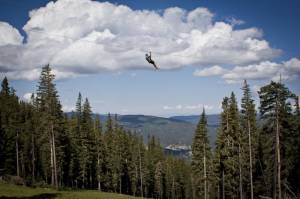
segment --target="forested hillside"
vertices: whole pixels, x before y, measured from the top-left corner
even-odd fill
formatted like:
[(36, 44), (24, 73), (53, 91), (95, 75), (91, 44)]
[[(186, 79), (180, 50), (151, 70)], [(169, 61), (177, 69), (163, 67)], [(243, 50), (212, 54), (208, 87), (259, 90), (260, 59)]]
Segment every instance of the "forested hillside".
[(126, 130), (117, 123), (117, 116), (108, 115), (107, 120), (103, 124), (98, 116), (92, 118), (92, 110), (87, 98), (83, 99), (79, 92), (76, 107), (76, 111), (69, 115), (63, 113), (59, 98), (54, 82), (54, 77), (48, 64), (42, 70), (36, 96), (33, 95), (30, 102), (25, 102), (20, 100), (6, 78), (2, 82), (0, 96), (1, 113), (0, 128), (0, 170), (4, 180), (32, 186), (51, 186), (57, 188), (92, 189), (98, 189), (99, 191), (112, 192), (152, 198), (165, 197), (171, 198), (180, 197), (189, 197), (191, 192), (190, 171), (188, 164), (182, 160), (164, 156), (162, 147), (156, 137), (150, 137), (148, 143), (144, 144), (142, 136), (135, 132)]
[[(160, 140), (160, 142), (163, 146), (167, 146), (171, 144), (184, 144), (191, 145), (195, 130), (200, 117), (201, 116), (176, 116), (168, 118), (146, 115), (118, 115), (117, 119), (120, 125), (122, 125), (125, 129), (129, 130), (134, 131), (143, 136), (144, 142), (147, 142), (149, 136), (154, 136)], [(209, 134), (210, 144), (214, 147), (215, 142), (216, 138), (217, 127), (219, 126), (219, 115), (207, 115)], [(102, 115), (101, 113), (100, 118), (104, 123), (107, 119), (107, 115)], [(97, 116), (97, 114), (93, 114), (93, 118)], [(73, 113), (67, 113), (69, 116)]]
[[(249, 86), (245, 80), (242, 88), (243, 96), (241, 100), (241, 110), (233, 92), (222, 100), (222, 110), (217, 131), (216, 149), (212, 149), (209, 140), (209, 125), (204, 109), (196, 126), (192, 142), (192, 158), (191, 162), (164, 155), (162, 147), (158, 139), (152, 136), (145, 145), (140, 132), (130, 131), (121, 125), (126, 123), (136, 124), (136, 130), (145, 121), (143, 116), (136, 117), (126, 116), (119, 118), (108, 114), (106, 121), (101, 121), (100, 116), (93, 117), (92, 110), (88, 99), (78, 95), (75, 112), (68, 114), (63, 113), (51, 68), (48, 64), (42, 70), (36, 93), (28, 103), (20, 100), (6, 78), (2, 80), (0, 98), (0, 168), (2, 179), (17, 179), (19, 184), (25, 184), (31, 186), (50, 186), (56, 188), (90, 189), (153, 198), (223, 198), (279, 198), (296, 198), (300, 196), (300, 119), (299, 98), (281, 82), (271, 82), (259, 89), (260, 105), (256, 108)], [(176, 130), (175, 119), (155, 118), (150, 117), (146, 120), (153, 120), (151, 126), (167, 125)], [(185, 120), (180, 122), (177, 117), (176, 124), (188, 124)], [(158, 127), (151, 127), (152, 132), (158, 131)], [(256, 118), (259, 113), (260, 119)]]
[[(169, 118), (172, 119), (176, 119), (174, 120), (184, 121), (194, 124), (198, 124), (198, 123), (200, 119), (200, 113), (199, 115), (195, 115), (179, 116), (173, 116)], [(219, 125), (220, 115), (218, 114), (213, 114), (205, 116), (207, 117), (207, 125), (213, 127), (218, 127)]]

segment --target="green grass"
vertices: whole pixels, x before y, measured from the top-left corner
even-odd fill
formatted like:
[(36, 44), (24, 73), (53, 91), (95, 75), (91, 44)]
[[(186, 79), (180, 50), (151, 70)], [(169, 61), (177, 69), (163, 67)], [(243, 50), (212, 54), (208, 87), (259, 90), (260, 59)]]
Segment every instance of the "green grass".
[(110, 193), (101, 192), (89, 190), (83, 191), (57, 191), (53, 189), (47, 188), (32, 188), (23, 186), (19, 186), (1, 183), (0, 184), (0, 198), (3, 197), (16, 197), (18, 198), (27, 197), (25, 198), (37, 196), (42, 194), (46, 194), (54, 196), (55, 194), (55, 198), (60, 199), (138, 199), (135, 197), (125, 195)]

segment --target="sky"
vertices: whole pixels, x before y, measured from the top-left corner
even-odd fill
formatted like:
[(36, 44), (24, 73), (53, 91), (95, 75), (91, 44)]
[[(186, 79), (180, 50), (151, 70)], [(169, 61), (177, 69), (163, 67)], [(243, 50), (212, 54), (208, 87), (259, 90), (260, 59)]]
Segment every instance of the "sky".
[[(0, 0), (0, 78), (7, 77), (21, 99), (28, 100), (29, 96), (36, 91), (41, 68), (49, 63), (56, 77), (56, 84), (64, 111), (73, 111), (79, 91), (88, 98), (95, 113), (141, 114), (161, 116), (188, 115), (200, 114), (204, 106), (208, 114), (219, 113), (222, 99), (234, 91), (239, 102), (242, 95), (241, 89), (243, 80), (247, 79), (253, 92), (253, 96), (258, 103), (257, 90), (272, 80), (279, 81), (279, 77), (295, 94), (300, 95), (300, 39), (299, 12), (300, 2), (296, 0), (231, 0), (227, 1), (207, 0), (141, 0), (137, 1), (129, 0), (102, 1), (80, 0), (58, 0), (53, 2), (44, 0)], [(145, 55), (148, 51), (152, 51), (152, 57), (160, 69), (156, 71), (145, 59)]]

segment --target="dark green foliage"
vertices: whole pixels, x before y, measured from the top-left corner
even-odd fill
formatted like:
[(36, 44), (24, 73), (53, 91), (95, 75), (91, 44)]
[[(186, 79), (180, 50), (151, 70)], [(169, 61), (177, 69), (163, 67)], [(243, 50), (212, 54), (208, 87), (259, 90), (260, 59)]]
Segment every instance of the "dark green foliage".
[[(243, 196), (247, 198), (254, 198), (254, 192), (256, 193), (255, 197), (258, 197), (259, 193), (257, 186), (255, 191), (254, 189), (253, 182), (253, 172), (256, 169), (253, 169), (254, 165), (259, 165), (259, 160), (256, 158), (259, 156), (257, 148), (258, 148), (258, 138), (256, 120), (256, 113), (254, 101), (251, 94), (250, 87), (245, 79), (242, 89), (243, 95), (241, 105), (240, 123), (241, 129), (240, 137), (241, 155), (241, 167), (244, 172), (242, 176), (243, 188), (245, 193), (250, 193), (249, 197)], [(263, 179), (256, 178), (255, 180), (261, 181)]]
[(212, 198), (213, 194), (209, 192), (209, 187), (212, 187), (213, 183), (214, 176), (212, 168), (213, 168), (212, 161), (212, 155), (209, 141), (208, 137), (207, 120), (204, 109), (196, 129), (195, 136), (193, 140), (192, 151), (192, 164), (191, 164), (193, 172), (194, 182), (193, 187), (196, 198)]
[(17, 132), (20, 133), (20, 109), (18, 101), (18, 97), (16, 96), (13, 88), (9, 87), (8, 79), (5, 77), (1, 85), (0, 100), (0, 158), (0, 168), (4, 173), (12, 174), (16, 173), (16, 142), (18, 141)]
[(223, 111), (221, 115), (221, 125), (218, 136), (217, 140), (216, 153), (216, 168), (218, 172), (219, 184), (219, 190), (221, 190), (219, 193), (221, 197), (238, 198), (240, 194), (239, 183), (240, 183), (239, 178), (240, 172), (239, 168), (241, 160), (239, 155), (240, 149), (240, 138), (239, 115), (236, 99), (234, 93), (231, 93), (230, 98), (225, 97), (222, 104)]
[[(120, 193), (151, 198), (170, 198), (174, 199), (193, 198), (204, 198), (206, 188), (206, 198), (250, 198), (250, 160), (249, 151), (252, 152), (252, 166), (254, 199), (261, 196), (277, 198), (279, 194), (277, 182), (278, 174), (276, 160), (275, 133), (280, 132), (281, 178), (282, 198), (295, 197), (300, 195), (300, 175), (299, 171), (300, 163), (300, 120), (299, 99), (282, 84), (273, 82), (261, 88), (259, 93), (261, 102), (260, 107), (261, 118), (257, 122), (254, 102), (251, 97), (249, 86), (246, 82), (243, 87), (243, 95), (240, 113), (235, 95), (232, 93), (230, 97), (225, 97), (222, 103), (222, 110), (215, 151), (212, 151), (209, 143), (207, 118), (204, 111), (197, 126), (192, 147), (192, 162), (165, 155), (159, 140), (152, 136), (148, 136), (148, 143), (144, 144), (142, 135), (129, 131), (119, 124), (117, 116), (113, 117), (109, 114), (105, 123), (101, 123), (100, 116), (93, 117), (91, 107), (87, 98), (83, 99), (80, 92), (76, 104), (76, 110), (72, 114), (64, 115), (62, 111), (51, 68), (48, 64), (42, 70), (36, 96), (32, 96), (30, 102), (20, 101), (16, 95), (14, 89), (10, 87), (7, 78), (3, 79), (0, 95), (0, 175), (5, 174), (18, 175), (23, 178), (26, 184), (33, 185), (51, 185), (57, 187), (71, 187), (75, 189), (93, 189), (101, 191)], [(158, 124), (169, 122), (166, 120), (152, 120)], [(276, 131), (277, 122), (281, 131)], [(252, 142), (249, 142), (249, 134)]]
[[(271, 82), (270, 84), (263, 87), (259, 90), (260, 102), (260, 111), (262, 119), (262, 125), (263, 131), (261, 131), (264, 147), (264, 159), (262, 161), (265, 167), (263, 171), (264, 176), (267, 180), (268, 185), (265, 191), (268, 195), (272, 195), (274, 197), (284, 197), (294, 196), (297, 189), (297, 183), (293, 184), (289, 183), (295, 177), (289, 178), (290, 174), (295, 171), (295, 161), (297, 161), (297, 145), (294, 141), (300, 138), (296, 129), (298, 124), (293, 123), (294, 119), (297, 118), (297, 113), (293, 114), (291, 102), (297, 97), (292, 92), (281, 83)], [(278, 155), (280, 158), (280, 163), (278, 160)]]

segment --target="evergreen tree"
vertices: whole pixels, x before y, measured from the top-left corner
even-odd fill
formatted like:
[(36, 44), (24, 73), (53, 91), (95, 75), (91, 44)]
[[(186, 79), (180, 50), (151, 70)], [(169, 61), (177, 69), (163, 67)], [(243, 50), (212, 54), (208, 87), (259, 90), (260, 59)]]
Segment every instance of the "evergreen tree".
[(163, 160), (163, 152), (158, 140), (156, 140), (156, 138), (152, 136), (152, 137), (149, 138), (147, 149), (145, 157), (145, 164), (146, 170), (144, 178), (145, 184), (145, 190), (147, 197), (155, 197), (155, 180), (154, 176), (155, 176), (156, 165), (158, 162)]
[(291, 193), (294, 197), (300, 195), (300, 169), (299, 171), (300, 165), (300, 144), (299, 146), (300, 140), (300, 113), (299, 102), (299, 98), (298, 96), (294, 96), (294, 102), (295, 100), (294, 107), (294, 112), (292, 120), (292, 129), (293, 135), (289, 137), (291, 137), (290, 143), (291, 143), (289, 156), (292, 156), (290, 163), (291, 167), (288, 177), (286, 186), (290, 189)]
[(287, 156), (287, 152), (289, 152), (292, 144), (289, 139), (292, 135), (290, 134), (291, 130), (291, 118), (292, 112), (291, 105), (289, 99), (293, 98), (294, 94), (287, 88), (281, 83), (271, 82), (270, 84), (265, 86), (261, 88), (259, 92), (260, 102), (260, 111), (264, 124), (265, 131), (262, 132), (269, 134), (268, 139), (274, 137), (269, 142), (268, 148), (270, 149), (268, 153), (268, 159), (266, 159), (266, 164), (267, 168), (265, 172), (272, 183), (273, 187), (272, 188), (273, 190), (272, 197), (281, 199), (283, 196), (283, 190), (285, 195), (288, 194), (289, 190), (285, 188), (283, 188), (287, 182), (287, 178), (286, 177), (290, 171), (289, 165), (286, 163), (289, 163), (291, 157)]
[(227, 137), (229, 126), (229, 115), (228, 111), (229, 107), (229, 98), (225, 97), (223, 100), (222, 104), (222, 108), (223, 110), (221, 114), (220, 126), (218, 130), (217, 138), (216, 143), (216, 150), (215, 154), (216, 172), (218, 177), (219, 183), (219, 189), (218, 194), (220, 198), (225, 199), (225, 160), (227, 159), (228, 155), (228, 149), (227, 149), (229, 145)]
[(9, 86), (7, 78), (5, 77), (2, 82), (1, 86), (0, 99), (0, 137), (1, 141), (0, 142), (0, 150), (1, 148), (0, 157), (0, 169), (9, 174), (20, 175), (19, 161), (18, 157), (19, 153), (18, 148), (20, 128), (19, 125), (19, 107), (18, 98), (15, 94), (15, 90)]
[[(234, 93), (231, 93), (230, 98), (226, 97), (223, 100), (222, 105), (223, 111), (221, 114), (221, 123), (217, 138), (216, 145), (216, 168), (218, 176), (219, 182), (219, 192), (218, 192), (222, 199), (227, 198), (237, 198), (241, 197), (242, 193), (242, 183), (241, 178), (242, 174), (241, 169), (241, 159), (240, 155), (241, 151), (240, 144), (240, 137), (239, 116), (237, 104), (236, 99)], [(239, 187), (239, 189), (236, 188)]]
[(73, 188), (78, 188), (79, 186), (78, 182), (80, 179), (79, 180), (80, 173), (79, 175), (80, 169), (79, 163), (80, 143), (80, 135), (78, 129), (78, 124), (77, 111), (76, 113), (72, 112), (70, 119), (69, 117), (68, 120), (67, 127), (70, 140), (70, 161), (69, 178), (70, 176), (69, 182), (69, 186), (71, 186)]
[[(116, 175), (115, 169), (116, 171), (115, 165), (115, 161), (114, 163), (115, 157), (115, 133), (113, 127), (113, 121), (110, 114), (108, 114), (108, 115), (105, 127), (104, 141), (106, 150), (105, 165), (105, 183), (104, 185), (106, 190), (108, 191), (112, 191), (116, 192), (116, 186), (117, 186), (113, 181), (113, 175)], [(116, 179), (116, 176), (114, 176), (114, 179)]]
[(106, 152), (105, 151), (104, 141), (103, 139), (102, 128), (99, 115), (97, 115), (94, 122), (94, 135), (95, 133), (94, 140), (95, 138), (96, 159), (97, 163), (96, 167), (97, 183), (98, 190), (101, 191), (102, 189), (103, 179), (102, 179), (104, 175), (103, 171), (104, 165), (103, 165), (105, 160), (104, 157)]
[(154, 189), (155, 194), (155, 198), (161, 199), (164, 198), (164, 193), (165, 195), (164, 190), (165, 192), (164, 187), (164, 175), (163, 166), (161, 161), (160, 160), (157, 164), (156, 162), (155, 169), (154, 178), (155, 182)]
[[(61, 107), (55, 85), (53, 82), (55, 77), (51, 72), (51, 69), (49, 65), (47, 65), (42, 68), (42, 70), (39, 83), (37, 93), (37, 102), (38, 110), (41, 114), (41, 120), (40, 120), (43, 132), (44, 132), (43, 138), (49, 140), (50, 158), (47, 159), (50, 160), (51, 176), (51, 182), (52, 186), (58, 187), (58, 182), (56, 154), (56, 134), (60, 133), (61, 128), (62, 112)], [(49, 157), (48, 154), (43, 154)], [(45, 173), (49, 173), (46, 170)], [(48, 168), (44, 168), (45, 170)]]
[[(244, 157), (243, 161), (248, 162), (248, 164), (244, 164), (243, 167), (245, 171), (248, 170), (250, 175), (244, 174), (248, 177), (246, 179), (242, 179), (247, 183), (245, 184), (250, 184), (250, 190), (247, 186), (245, 191), (250, 192), (250, 198), (252, 199), (254, 198), (253, 175), (253, 163), (255, 159), (253, 155), (256, 150), (256, 146), (252, 143), (256, 143), (256, 137), (257, 139), (256, 132), (256, 114), (254, 101), (252, 98), (250, 88), (245, 79), (244, 84), (242, 89), (243, 91), (243, 96), (241, 106), (241, 126), (242, 130), (241, 139), (241, 144), (243, 151), (243, 157)], [(248, 158), (247, 154), (249, 154)], [(247, 142), (248, 139), (248, 144)]]
[(208, 133), (207, 126), (207, 119), (205, 114), (205, 110), (203, 110), (201, 117), (196, 129), (195, 135), (193, 140), (192, 151), (192, 168), (194, 173), (196, 193), (196, 196), (199, 197), (206, 199), (210, 198), (209, 196), (208, 187), (209, 187), (211, 183), (212, 171), (210, 170), (211, 166), (211, 151), (207, 133)]

